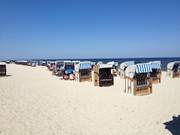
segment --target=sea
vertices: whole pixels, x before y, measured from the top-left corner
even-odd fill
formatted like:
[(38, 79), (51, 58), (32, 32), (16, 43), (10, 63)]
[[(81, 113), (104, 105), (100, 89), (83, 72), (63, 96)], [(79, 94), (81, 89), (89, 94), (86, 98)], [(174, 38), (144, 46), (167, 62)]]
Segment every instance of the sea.
[(153, 58), (102, 58), (86, 59), (42, 59), (40, 60), (51, 61), (61, 60), (65, 61), (64, 60), (83, 61), (88, 61), (97, 62), (102, 61), (100, 62), (106, 63), (111, 61), (118, 62), (118, 64), (119, 64), (126, 61), (135, 61), (135, 63), (145, 63), (151, 61), (161, 61), (161, 64), (162, 70), (166, 70), (167, 68), (167, 64), (170, 62), (176, 61), (180, 61), (180, 57), (165, 57), (167, 58), (163, 57), (155, 57)]

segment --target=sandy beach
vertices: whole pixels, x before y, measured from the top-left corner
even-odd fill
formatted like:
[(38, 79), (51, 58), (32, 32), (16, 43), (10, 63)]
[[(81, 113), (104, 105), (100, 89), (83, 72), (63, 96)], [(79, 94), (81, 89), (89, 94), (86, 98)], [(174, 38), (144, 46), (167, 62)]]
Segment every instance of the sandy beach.
[(115, 78), (114, 86), (108, 87), (95, 87), (91, 82), (83, 82), (81, 83), (73, 81), (66, 81), (51, 75), (53, 74), (44, 67), (32, 67), (10, 64), (7, 67), (7, 74), (10, 76), (4, 77), (0, 77), (0, 135), (165, 135), (170, 134), (163, 123), (170, 121), (173, 116), (180, 115), (180, 79), (178, 78), (172, 79), (166, 76), (166, 72), (163, 72), (161, 84), (153, 84), (153, 93), (146, 96), (137, 96), (129, 95), (124, 93), (124, 79), (121, 79), (119, 76)]

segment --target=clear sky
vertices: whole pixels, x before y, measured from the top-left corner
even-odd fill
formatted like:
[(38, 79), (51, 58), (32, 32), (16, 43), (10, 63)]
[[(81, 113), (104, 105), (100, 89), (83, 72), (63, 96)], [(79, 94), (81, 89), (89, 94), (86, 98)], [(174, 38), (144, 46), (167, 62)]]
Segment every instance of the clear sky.
[(180, 0), (0, 0), (0, 59), (11, 58), (93, 58), (136, 57), (169, 57), (173, 56), (175, 57), (180, 56)]

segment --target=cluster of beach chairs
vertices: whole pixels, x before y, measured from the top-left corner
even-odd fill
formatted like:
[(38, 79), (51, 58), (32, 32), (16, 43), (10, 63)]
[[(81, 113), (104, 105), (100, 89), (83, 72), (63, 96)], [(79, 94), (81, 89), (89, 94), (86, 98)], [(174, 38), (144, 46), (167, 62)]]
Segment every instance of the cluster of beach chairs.
[[(74, 80), (80, 82), (86, 81), (93, 82), (94, 86), (110, 86), (114, 84), (114, 77), (119, 76), (125, 80), (125, 93), (127, 93), (135, 95), (144, 95), (152, 93), (152, 85), (156, 83), (161, 83), (161, 62), (159, 61), (153, 61), (146, 63), (136, 63), (133, 61), (129, 61), (121, 63), (115, 62), (114, 61), (106, 63), (99, 62), (83, 61), (26, 61), (22, 60), (20, 61), (6, 61), (6, 63), (1, 63), (0, 66), (0, 76), (6, 75), (6, 64), (9, 63), (13, 63), (22, 65), (33, 66), (31, 67), (40, 66), (45, 66), (49, 69), (48, 70), (52, 72), (52, 75), (55, 75), (65, 80)], [(173, 78), (176, 77), (180, 77), (180, 61), (176, 61), (174, 62), (170, 62), (167, 66), (167, 75)]]

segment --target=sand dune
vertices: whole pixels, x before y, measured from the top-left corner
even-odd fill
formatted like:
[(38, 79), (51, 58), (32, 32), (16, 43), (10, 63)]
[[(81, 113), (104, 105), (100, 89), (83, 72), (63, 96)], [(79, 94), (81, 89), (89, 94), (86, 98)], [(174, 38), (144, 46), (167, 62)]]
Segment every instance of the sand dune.
[(128, 95), (124, 93), (124, 80), (119, 77), (115, 77), (115, 85), (111, 87), (94, 87), (91, 82), (80, 83), (73, 81), (65, 81), (51, 74), (45, 67), (31, 67), (11, 64), (7, 66), (9, 77), (0, 77), (0, 135), (166, 135), (170, 133), (165, 127), (164, 123), (172, 119), (172, 116), (180, 115), (180, 78), (172, 79), (167, 77), (164, 71), (162, 75), (162, 83), (153, 85), (153, 92), (151, 95), (143, 96), (138, 96)]

